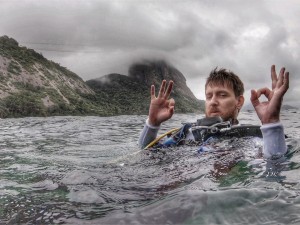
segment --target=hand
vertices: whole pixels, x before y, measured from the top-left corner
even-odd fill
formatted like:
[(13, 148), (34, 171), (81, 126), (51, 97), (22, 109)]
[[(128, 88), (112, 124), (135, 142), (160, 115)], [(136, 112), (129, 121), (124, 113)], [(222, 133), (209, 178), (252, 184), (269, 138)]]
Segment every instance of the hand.
[(163, 80), (157, 97), (155, 95), (155, 87), (153, 84), (151, 87), (151, 101), (149, 111), (149, 121), (148, 119), (149, 124), (154, 126), (158, 126), (163, 122), (171, 118), (174, 112), (174, 107), (175, 103), (174, 99), (168, 99), (172, 90), (173, 85), (173, 81), (169, 81), (169, 83), (167, 89), (166, 88), (166, 80)]
[[(256, 91), (251, 89), (251, 101), (262, 124), (274, 123), (279, 121), (281, 107), (284, 94), (286, 93), (289, 87), (289, 72), (285, 72), (285, 68), (281, 68), (278, 78), (275, 69), (275, 65), (271, 65), (272, 92), (269, 88), (262, 88)], [(261, 102), (259, 101), (259, 97), (264, 94), (269, 101)]]

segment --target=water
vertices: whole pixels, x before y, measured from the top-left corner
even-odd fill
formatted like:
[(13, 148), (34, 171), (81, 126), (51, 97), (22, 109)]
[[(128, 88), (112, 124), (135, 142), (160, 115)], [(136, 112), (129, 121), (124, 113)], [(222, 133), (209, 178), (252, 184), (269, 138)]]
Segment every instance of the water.
[[(259, 155), (262, 145), (260, 139), (223, 140), (218, 143), (219, 151), (198, 155), (196, 147), (182, 147), (155, 153), (138, 150), (137, 139), (146, 118), (145, 116), (89, 117), (62, 117), (7, 119), (1, 120), (0, 135), (0, 224), (208, 224), (283, 224), (300, 222), (300, 145), (299, 112), (284, 111), (281, 119), (285, 127), (285, 132), (289, 137), (287, 141), (290, 153), (285, 161), (271, 164), (264, 161)], [(178, 126), (182, 122), (193, 122), (199, 116), (192, 114), (176, 115), (164, 126), (162, 132)], [(239, 116), (242, 123), (259, 124), (257, 117), (253, 112), (244, 112)]]

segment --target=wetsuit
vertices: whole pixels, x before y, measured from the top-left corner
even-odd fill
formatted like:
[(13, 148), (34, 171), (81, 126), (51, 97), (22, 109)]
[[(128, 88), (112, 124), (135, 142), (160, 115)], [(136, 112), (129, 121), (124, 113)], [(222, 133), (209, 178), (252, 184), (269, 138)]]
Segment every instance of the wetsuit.
[[(265, 124), (260, 127), (260, 128), (263, 138), (263, 151), (264, 157), (268, 159), (273, 157), (276, 156), (276, 157), (284, 155), (287, 151), (287, 147), (285, 142), (285, 138), (283, 125), (279, 122), (276, 123)], [(156, 138), (159, 130), (160, 126), (153, 126), (149, 124), (148, 119), (147, 119), (139, 138), (138, 143), (141, 148), (143, 148), (146, 146)], [(192, 132), (191, 129), (187, 132), (186, 139), (187, 140), (194, 140), (194, 137)]]

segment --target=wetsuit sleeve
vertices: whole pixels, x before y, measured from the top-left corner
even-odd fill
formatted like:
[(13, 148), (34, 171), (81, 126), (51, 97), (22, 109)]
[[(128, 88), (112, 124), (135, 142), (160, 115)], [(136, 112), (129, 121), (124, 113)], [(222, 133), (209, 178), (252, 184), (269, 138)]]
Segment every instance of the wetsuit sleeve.
[(142, 148), (146, 147), (147, 145), (155, 139), (159, 130), (160, 126), (153, 126), (149, 124), (148, 119), (147, 119), (143, 129), (140, 135), (138, 142), (139, 147)]
[(287, 152), (287, 148), (285, 140), (284, 130), (283, 125), (279, 122), (277, 123), (265, 124), (260, 127), (262, 128), (260, 128), (262, 132), (264, 145), (263, 146), (263, 153), (265, 158), (269, 159), (273, 157), (279, 157), (283, 155)]

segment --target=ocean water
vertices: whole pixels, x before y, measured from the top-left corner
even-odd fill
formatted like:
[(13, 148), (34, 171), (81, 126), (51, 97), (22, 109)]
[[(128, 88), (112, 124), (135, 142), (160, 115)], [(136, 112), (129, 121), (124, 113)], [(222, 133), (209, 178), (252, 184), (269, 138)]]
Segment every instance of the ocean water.
[[(217, 144), (218, 150), (213, 152), (201, 154), (197, 153), (197, 146), (168, 149), (156, 153), (138, 148), (137, 139), (147, 116), (85, 117), (61, 117), (6, 119), (1, 119), (0, 135), (0, 224), (277, 224), (300, 223), (300, 116), (298, 111), (282, 111), (281, 120), (285, 127), (289, 152), (281, 161), (266, 162), (261, 156), (262, 140), (257, 138), (250, 138), (222, 140)], [(204, 115), (193, 114), (177, 114), (169, 121), (163, 125), (160, 133), (179, 126), (182, 122), (193, 122)], [(241, 123), (260, 125), (257, 116), (252, 112), (242, 112), (239, 118)]]

